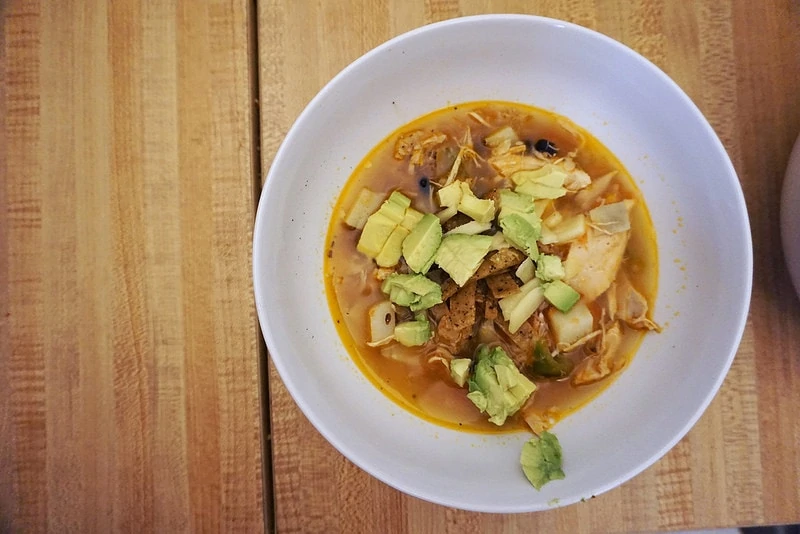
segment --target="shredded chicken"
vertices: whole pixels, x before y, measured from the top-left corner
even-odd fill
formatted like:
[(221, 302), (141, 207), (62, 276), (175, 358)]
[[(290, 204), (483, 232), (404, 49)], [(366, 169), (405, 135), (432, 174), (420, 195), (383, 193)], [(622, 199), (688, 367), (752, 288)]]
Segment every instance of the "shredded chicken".
[(410, 156), (409, 163), (409, 171), (413, 173), (414, 167), (424, 165), (426, 152), (444, 143), (447, 139), (447, 135), (441, 132), (433, 131), (415, 130), (404, 134), (399, 137), (396, 142), (394, 152), (394, 159), (401, 160)]
[(498, 317), (495, 321), (496, 328), (510, 341), (509, 350), (509, 357), (514, 361), (518, 368), (522, 369), (529, 364), (532, 352), (537, 339), (534, 333), (534, 329), (529, 321), (523, 322), (519, 329), (513, 334), (509, 331), (507, 322)]
[(476, 112), (472, 111), (468, 113), (468, 115), (478, 122), (487, 127), (491, 127), (491, 125), (481, 116)]
[(489, 164), (502, 176), (509, 177), (515, 173), (522, 170), (535, 170), (541, 168), (549, 162), (536, 157), (524, 155), (525, 145), (518, 145), (522, 149), (515, 147), (510, 148), (509, 151), (501, 155), (493, 156), (488, 159)]
[(609, 329), (605, 330), (600, 344), (600, 348), (598, 352), (588, 357), (581, 362), (573, 373), (571, 381), (573, 385), (577, 386), (590, 384), (598, 381), (621, 369), (624, 364), (624, 362), (614, 356), (622, 340), (622, 333), (618, 322), (615, 322)]
[(583, 189), (587, 187), (592, 183), (589, 175), (585, 171), (578, 169), (573, 169), (567, 176), (564, 182), (564, 188), (571, 192), (575, 192)]
[(659, 332), (663, 329), (657, 324), (647, 317), (648, 311), (648, 304), (644, 296), (634, 288), (624, 271), (620, 271), (615, 282), (608, 290), (606, 298), (612, 319), (618, 319), (624, 322), (630, 327), (638, 329), (653, 330)]
[[(558, 419), (550, 410), (540, 413), (527, 406), (522, 409), (523, 418), (534, 434), (539, 435), (545, 431), (549, 430), (557, 421)], [(531, 399), (535, 398), (531, 395)]]
[(564, 353), (573, 351), (599, 336), (603, 333), (603, 329), (598, 329), (582, 337), (571, 344), (559, 343), (557, 347), (559, 351)]

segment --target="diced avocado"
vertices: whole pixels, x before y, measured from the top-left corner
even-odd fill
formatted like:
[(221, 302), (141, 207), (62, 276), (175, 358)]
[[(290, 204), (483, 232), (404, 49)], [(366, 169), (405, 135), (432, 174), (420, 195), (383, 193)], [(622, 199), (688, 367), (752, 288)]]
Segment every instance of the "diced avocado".
[(544, 297), (560, 311), (566, 313), (571, 309), (580, 298), (580, 294), (567, 284), (560, 280), (555, 280), (546, 286), (544, 293)]
[(492, 244), (492, 237), (483, 235), (452, 234), (444, 237), (436, 253), (435, 261), (461, 288), (477, 270)]
[(400, 224), (404, 219), (407, 209), (403, 205), (387, 200), (381, 206), (378, 212), (385, 216), (396, 224)]
[(506, 239), (516, 247), (524, 251), (534, 259), (538, 254), (538, 248), (536, 242), (540, 238), (541, 228), (541, 218), (535, 213), (533, 200), (530, 196), (513, 192), (508, 190), (500, 190), (500, 203), (501, 207), (498, 221)]
[(413, 321), (403, 322), (396, 325), (394, 331), (395, 339), (401, 344), (408, 347), (415, 346), (419, 346), (424, 344), (431, 338), (431, 331), (429, 322), (425, 319), (424, 321)]
[(506, 239), (502, 232), (498, 232), (491, 236), (492, 242), (490, 248), (491, 251), (494, 251), (509, 248), (512, 246)]
[(543, 281), (562, 280), (565, 276), (565, 272), (563, 264), (559, 256), (542, 254), (537, 258), (536, 272), (535, 276)]
[(562, 466), (562, 449), (556, 436), (544, 430), (538, 438), (533, 438), (524, 444), (521, 452), (520, 461), (525, 476), (538, 491), (547, 483), (551, 481), (564, 479), (565, 475)]
[(437, 194), (438, 196), (440, 207), (457, 207), (462, 197), (462, 193), (461, 182), (455, 181), (450, 184), (440, 189)]
[(436, 213), (437, 218), (438, 218), (442, 224), (446, 222), (458, 213), (457, 206), (450, 206), (452, 207), (447, 207), (443, 209)]
[(535, 199), (556, 199), (566, 195), (567, 190), (562, 187), (553, 187), (532, 181), (528, 181), (517, 186), (516, 191), (530, 196)]
[(442, 228), (439, 220), (435, 215), (427, 213), (423, 215), (419, 221), (405, 240), (402, 245), (402, 254), (411, 270), (418, 273), (426, 273), (432, 264), (434, 257), (442, 239)]
[(409, 274), (395, 274), (388, 275), (381, 287), (382, 292), (388, 295), (391, 301), (397, 305), (409, 307), (413, 311), (420, 311), (442, 302), (442, 293), (439, 285), (420, 274), (413, 275)]
[(484, 141), (486, 145), (493, 148), (498, 146), (502, 143), (506, 142), (510, 145), (519, 141), (519, 137), (511, 126), (505, 126), (485, 137)]
[(379, 254), (397, 225), (397, 223), (389, 218), (379, 210), (368, 218), (358, 242), (356, 249), (373, 259)]
[(513, 212), (507, 215), (502, 214), (499, 221), (503, 234), (509, 242), (518, 248), (524, 251), (530, 256), (534, 258), (538, 256), (538, 248), (536, 241), (540, 237), (541, 225), (535, 214), (529, 214)]
[(529, 256), (519, 265), (515, 272), (516, 277), (520, 279), (523, 283), (527, 283), (535, 277), (535, 273), (536, 269), (533, 262)]
[(504, 189), (499, 192), (501, 214), (502, 212), (515, 212), (530, 213), (534, 212), (535, 207), (533, 199), (529, 196), (509, 190)]
[(492, 225), (491, 223), (483, 223), (473, 220), (459, 226), (449, 231), (446, 235), (455, 234), (461, 234), (476, 235), (484, 232), (491, 229)]
[(458, 211), (467, 215), (476, 221), (483, 223), (489, 223), (495, 218), (495, 210), (494, 201), (490, 199), (479, 199), (472, 191), (466, 182), (461, 182), (462, 195), (458, 205)]
[(401, 226), (396, 226), (379, 253), (375, 258), (377, 265), (381, 267), (392, 267), (398, 263), (402, 253), (402, 246), (410, 231)]
[(406, 196), (402, 193), (398, 191), (393, 191), (387, 200), (387, 201), (398, 205), (404, 208), (404, 210), (409, 208), (411, 203), (410, 198)]
[(492, 348), (484, 345), (478, 349), (473, 377), (469, 379), (469, 392), (467, 396), (482, 413), (486, 413), (490, 416), (489, 421), (499, 426), (503, 425), (508, 417), (516, 413), (524, 404), (536, 389), (536, 385), (519, 372), (513, 361), (509, 358), (503, 349), (497, 346)]
[(412, 208), (408, 208), (403, 219), (399, 225), (409, 231), (412, 231), (422, 218), (424, 214)]
[(458, 358), (450, 360), (450, 373), (453, 380), (459, 387), (463, 387), (467, 382), (469, 376), (469, 372), (472, 360), (468, 358)]
[(356, 200), (348, 213), (344, 219), (345, 224), (356, 229), (362, 229), (368, 218), (371, 214), (378, 210), (383, 200), (382, 195), (374, 192), (366, 188), (360, 191)]

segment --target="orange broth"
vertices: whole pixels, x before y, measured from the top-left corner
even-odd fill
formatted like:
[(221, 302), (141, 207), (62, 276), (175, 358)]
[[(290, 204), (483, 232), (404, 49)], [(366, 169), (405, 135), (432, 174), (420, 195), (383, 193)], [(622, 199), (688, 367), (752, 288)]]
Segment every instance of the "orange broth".
[[(594, 179), (613, 170), (618, 171), (616, 200), (631, 198), (637, 201), (631, 213), (631, 233), (622, 267), (632, 282), (644, 296), (652, 310), (657, 288), (657, 253), (655, 232), (645, 203), (633, 180), (618, 159), (591, 134), (562, 116), (534, 107), (511, 102), (479, 101), (451, 106), (423, 116), (393, 132), (372, 149), (352, 173), (335, 206), (327, 235), (324, 264), (326, 294), (333, 319), (345, 346), (357, 365), (377, 388), (399, 405), (418, 416), (442, 426), (475, 432), (498, 433), (521, 430), (526, 426), (520, 414), (513, 416), (500, 428), (488, 422), (485, 414), (481, 414), (467, 398), (465, 389), (457, 387), (445, 374), (428, 366), (421, 347), (404, 347), (391, 358), (381, 353), (381, 347), (369, 347), (368, 308), (385, 298), (373, 273), (376, 267), (374, 261), (355, 250), (361, 231), (351, 229), (341, 221), (363, 187), (387, 195), (397, 189), (412, 198), (412, 207), (424, 212), (433, 211), (422, 196), (414, 195), (418, 190), (418, 173), (410, 173), (407, 160), (397, 161), (393, 156), (394, 143), (400, 134), (417, 129), (434, 129), (460, 140), (468, 125), (476, 145), (499, 126), (511, 125), (523, 140), (549, 139), (564, 153), (574, 150), (579, 142), (573, 132), (579, 132), (584, 141), (573, 160)], [(569, 380), (533, 379), (538, 388), (530, 405), (532, 409), (557, 421), (583, 406), (613, 382), (622, 370), (594, 384), (573, 387)], [(624, 328), (621, 350), (626, 368), (635, 353), (645, 332)], [(467, 115), (475, 110), (494, 127), (489, 128)], [(471, 172), (493, 174), (489, 165), (484, 162), (482, 167), (473, 168)], [(569, 206), (562, 203), (560, 209), (569, 212)], [(486, 192), (476, 189), (477, 196)]]

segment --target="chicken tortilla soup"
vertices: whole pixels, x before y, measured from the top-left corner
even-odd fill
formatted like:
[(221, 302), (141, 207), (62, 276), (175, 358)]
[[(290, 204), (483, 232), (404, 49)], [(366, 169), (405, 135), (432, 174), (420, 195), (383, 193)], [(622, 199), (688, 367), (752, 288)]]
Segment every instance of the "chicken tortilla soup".
[(521, 460), (526, 475), (535, 487), (562, 476), (558, 441), (547, 431), (559, 420), (594, 398), (627, 366), (646, 332), (661, 330), (651, 318), (657, 283), (656, 234), (641, 194), (621, 163), (592, 135), (562, 116), (530, 106), (506, 102), (485, 101), (456, 105), (428, 114), (399, 129), (377, 145), (356, 168), (336, 203), (327, 236), (324, 268), (328, 300), (339, 333), (357, 365), (384, 394), (416, 415), (449, 428), (488, 433), (530, 430), (539, 437), (526, 444)]

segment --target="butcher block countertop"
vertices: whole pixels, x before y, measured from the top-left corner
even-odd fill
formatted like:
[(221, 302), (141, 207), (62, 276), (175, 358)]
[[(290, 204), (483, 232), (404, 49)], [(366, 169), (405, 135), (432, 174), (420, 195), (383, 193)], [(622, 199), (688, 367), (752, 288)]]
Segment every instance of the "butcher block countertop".
[[(783, 262), (778, 217), (783, 173), (800, 124), (800, 4), (794, 0), (696, 0), (336, 0), (82, 1), (8, 0), (0, 4), (0, 526), (0, 532), (455, 532), (623, 532), (800, 522), (800, 305)], [(604, 33), (637, 50), (669, 74), (704, 112), (729, 152), (744, 188), (753, 234), (755, 265), (752, 305), (741, 346), (720, 392), (692, 431), (660, 461), (624, 485), (587, 502), (536, 514), (494, 515), (458, 511), (406, 496), (355, 467), (321, 437), (297, 408), (271, 364), (257, 325), (251, 279), (252, 225), (261, 187), (277, 148), (297, 115), (323, 85), (352, 60), (395, 35), (431, 22), (478, 13), (530, 13), (571, 21)]]

